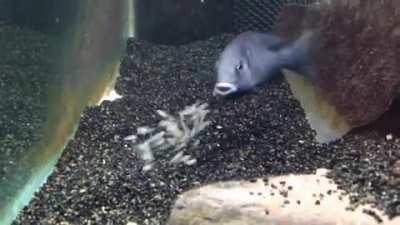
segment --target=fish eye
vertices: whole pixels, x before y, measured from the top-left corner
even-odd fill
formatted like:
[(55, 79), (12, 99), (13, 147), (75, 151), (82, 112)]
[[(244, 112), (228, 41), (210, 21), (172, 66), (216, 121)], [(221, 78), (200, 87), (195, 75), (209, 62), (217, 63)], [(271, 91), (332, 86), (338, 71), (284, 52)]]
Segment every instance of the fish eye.
[(243, 67), (242, 63), (241, 63), (237, 65), (236, 68), (238, 70), (242, 70), (243, 68)]

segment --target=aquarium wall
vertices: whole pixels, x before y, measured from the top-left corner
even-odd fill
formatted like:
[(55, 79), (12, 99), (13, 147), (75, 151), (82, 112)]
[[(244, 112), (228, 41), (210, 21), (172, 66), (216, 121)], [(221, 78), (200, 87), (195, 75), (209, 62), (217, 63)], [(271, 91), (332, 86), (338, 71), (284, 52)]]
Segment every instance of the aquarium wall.
[(77, 0), (66, 1), (42, 0), (37, 1), (15, 0), (11, 1), (7, 1), (4, 0), (10, 9), (9, 12), (9, 17), (12, 22), (23, 26), (29, 27), (33, 29), (48, 33), (52, 33), (54, 34), (64, 32), (67, 26), (71, 26), (80, 18), (75, 17), (79, 14), (77, 12), (81, 9)]
[(221, 32), (227, 32), (232, 31), (233, 15), (233, 5), (231, 0), (214, 1), (186, 0), (167, 0), (163, 1), (151, 0), (135, 0), (135, 16), (136, 38), (145, 39), (156, 43), (171, 44), (181, 44), (196, 40), (202, 39)]
[(166, 0), (161, 2), (154, 0), (134, 0), (135, 12), (135, 28), (136, 38), (148, 40), (155, 43), (175, 45), (187, 43), (191, 41), (203, 39), (221, 33), (239, 33), (248, 30), (269, 31), (275, 24), (281, 12), (286, 5), (306, 6), (317, 2), (317, 0), (222, 0), (218, 1), (202, 0)]
[(55, 1), (45, 0), (35, 1), (13, 0), (1, 0), (0, 5), (0, 95), (2, 100), (0, 104), (1, 117), (0, 122), (0, 224), (10, 224), (22, 208), (30, 201), (34, 194), (52, 172), (68, 140), (73, 137), (82, 112), (87, 105), (95, 105), (100, 101), (105, 93), (112, 89), (112, 84), (118, 74), (120, 58), (125, 47), (129, 28), (134, 25), (129, 19), (129, 1)]

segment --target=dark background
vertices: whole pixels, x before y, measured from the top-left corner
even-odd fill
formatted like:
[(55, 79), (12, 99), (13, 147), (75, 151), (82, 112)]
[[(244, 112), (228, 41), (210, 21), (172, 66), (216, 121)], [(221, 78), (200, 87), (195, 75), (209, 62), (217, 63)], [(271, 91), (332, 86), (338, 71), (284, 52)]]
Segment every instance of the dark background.
[[(135, 0), (135, 10), (136, 38), (147, 40), (156, 43), (174, 45), (182, 44), (197, 40), (206, 38), (222, 32), (241, 32), (247, 30), (267, 30), (271, 28), (287, 0), (204, 0), (204, 3), (199, 0)], [(79, 19), (77, 18), (79, 9), (83, 8), (86, 1), (76, 0), (0, 0), (0, 20), (28, 27), (48, 33), (59, 33), (65, 31), (65, 29)]]
[(3, 21), (8, 22), (22, 26), (26, 26), (48, 33), (59, 33), (63, 31), (74, 22), (77, 18), (79, 8), (82, 7), (85, 1), (75, 0), (4, 0), (0, 0), (0, 20)]

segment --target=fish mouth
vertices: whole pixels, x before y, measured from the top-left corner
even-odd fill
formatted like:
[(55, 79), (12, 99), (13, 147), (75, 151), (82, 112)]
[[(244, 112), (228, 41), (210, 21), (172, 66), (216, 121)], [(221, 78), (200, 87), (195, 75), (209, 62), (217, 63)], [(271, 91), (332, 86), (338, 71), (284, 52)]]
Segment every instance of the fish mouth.
[(213, 96), (217, 96), (218, 95), (222, 96), (226, 96), (236, 92), (238, 91), (238, 89), (237, 85), (230, 83), (224, 82), (220, 82), (216, 84), (213, 92)]

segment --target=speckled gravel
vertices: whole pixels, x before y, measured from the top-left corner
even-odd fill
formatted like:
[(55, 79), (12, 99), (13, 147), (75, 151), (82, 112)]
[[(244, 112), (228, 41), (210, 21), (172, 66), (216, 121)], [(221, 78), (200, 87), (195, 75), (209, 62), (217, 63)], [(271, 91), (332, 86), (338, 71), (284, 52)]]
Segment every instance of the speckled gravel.
[[(345, 190), (354, 191), (352, 199), (372, 202), (392, 215), (400, 214), (400, 200), (399, 177), (393, 170), (396, 160), (400, 160), (400, 139), (386, 140), (384, 135), (366, 131), (348, 135), (343, 139), (331, 144), (318, 144), (313, 141), (314, 132), (309, 128), (299, 104), (292, 96), (287, 83), (281, 78), (277, 78), (255, 92), (233, 99), (224, 100), (212, 98), (214, 76), (213, 67), (218, 53), (233, 36), (221, 35), (179, 47), (159, 46), (131, 39), (121, 66), (121, 73), (115, 89), (125, 97), (113, 102), (105, 102), (101, 106), (87, 109), (81, 120), (75, 139), (68, 145), (54, 172), (32, 202), (23, 212), (16, 224), (126, 224), (133, 221), (140, 225), (164, 224), (169, 214), (169, 210), (177, 195), (189, 189), (212, 182), (233, 179), (247, 179), (274, 174), (297, 173), (310, 173), (321, 167), (335, 169), (331, 175)], [(198, 100), (209, 103), (211, 111), (207, 118), (213, 123), (199, 136), (200, 148), (190, 152), (198, 161), (194, 166), (171, 166), (168, 162), (171, 156), (165, 155), (165, 161), (160, 160), (158, 166), (147, 172), (142, 171), (143, 162), (123, 138), (135, 132), (138, 126), (155, 126), (159, 119), (155, 111), (160, 109), (175, 113)]]

